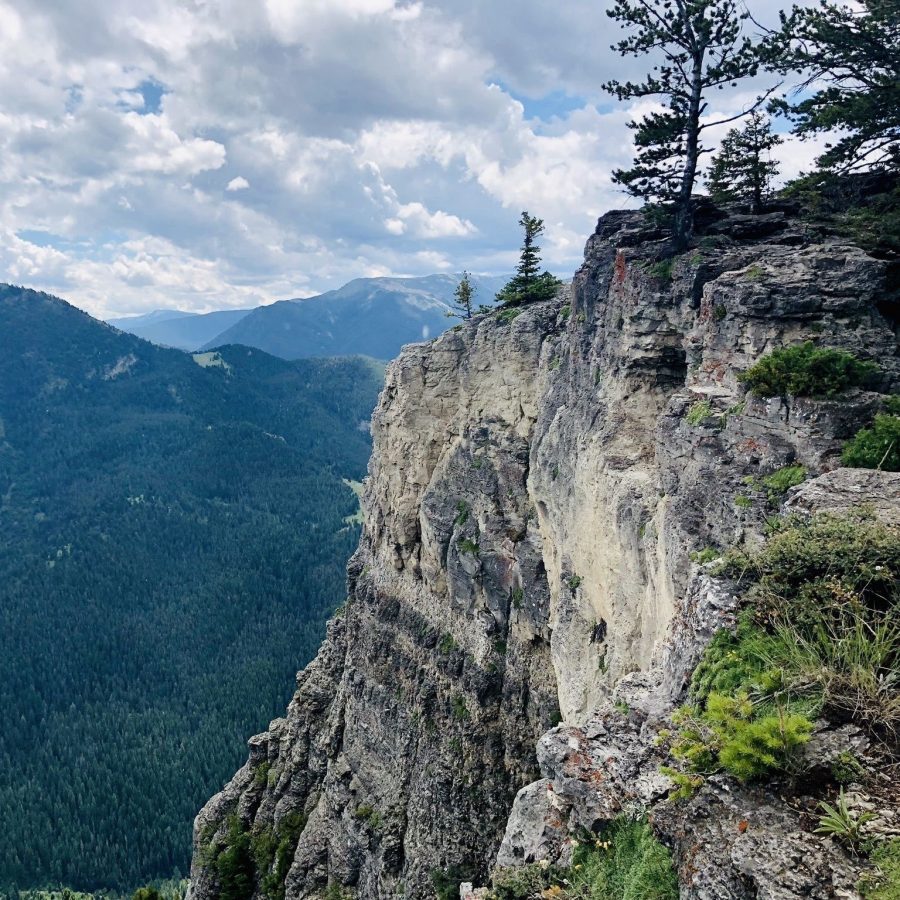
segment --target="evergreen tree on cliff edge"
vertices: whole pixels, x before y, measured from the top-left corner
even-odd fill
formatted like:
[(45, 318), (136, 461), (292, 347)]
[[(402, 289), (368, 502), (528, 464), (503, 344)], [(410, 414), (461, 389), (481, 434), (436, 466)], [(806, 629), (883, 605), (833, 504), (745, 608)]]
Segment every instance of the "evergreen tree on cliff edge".
[(760, 213), (766, 198), (770, 193), (772, 182), (778, 173), (778, 163), (771, 158), (771, 150), (783, 142), (779, 136), (772, 133), (770, 121), (761, 113), (753, 111), (744, 127), (732, 129), (723, 140), (720, 149), (715, 155), (709, 171), (708, 184), (710, 193), (714, 200), (721, 202), (747, 202), (753, 213)]
[(707, 91), (736, 85), (739, 80), (756, 75), (761, 64), (751, 39), (742, 35), (742, 27), (749, 14), (738, 12), (737, 0), (618, 0), (607, 14), (633, 33), (611, 47), (622, 55), (663, 57), (642, 83), (609, 81), (603, 87), (621, 100), (661, 97), (667, 108), (631, 122), (637, 154), (632, 169), (614, 171), (612, 178), (632, 195), (663, 207), (672, 218), (674, 244), (678, 250), (686, 244), (691, 230), (691, 195), (699, 168), (700, 156), (706, 151), (701, 140), (703, 130), (742, 118), (765, 102), (762, 96), (740, 114), (715, 121), (700, 121), (708, 106)]
[(523, 245), (520, 249), (520, 258), (515, 275), (496, 296), (498, 303), (508, 306), (515, 306), (528, 302), (533, 302), (552, 298), (562, 282), (548, 271), (540, 272), (540, 248), (536, 240), (544, 231), (544, 220), (530, 215), (527, 211), (523, 211), (518, 224), (524, 229)]

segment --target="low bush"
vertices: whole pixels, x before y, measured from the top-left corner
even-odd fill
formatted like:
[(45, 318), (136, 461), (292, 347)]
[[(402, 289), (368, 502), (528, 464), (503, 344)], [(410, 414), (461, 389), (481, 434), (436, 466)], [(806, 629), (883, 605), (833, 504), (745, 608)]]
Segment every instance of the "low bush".
[(799, 465), (794, 465), (781, 468), (761, 479), (762, 485), (767, 492), (767, 497), (771, 505), (778, 505), (788, 490), (803, 483), (806, 476), (806, 471), (804, 467)]
[(472, 880), (475, 876), (474, 871), (467, 866), (452, 865), (445, 869), (434, 869), (431, 873), (431, 879), (437, 900), (459, 900), (459, 890), (461, 883)]
[(806, 396), (824, 398), (833, 397), (849, 388), (871, 385), (880, 369), (873, 363), (862, 361), (847, 352), (832, 348), (819, 348), (812, 341), (790, 347), (777, 350), (763, 357), (747, 370), (739, 375), (739, 379), (754, 393), (762, 397)]
[(712, 408), (709, 400), (701, 400), (694, 403), (688, 411), (685, 417), (687, 424), (696, 427), (712, 416)]
[(539, 863), (523, 867), (500, 870), (495, 874), (491, 895), (492, 900), (625, 900), (677, 900), (679, 895), (677, 877), (670, 853), (655, 837), (646, 821), (623, 815), (612, 821), (597, 834), (586, 835), (576, 846), (571, 867), (561, 868)]
[(900, 838), (894, 837), (873, 849), (869, 857), (873, 868), (863, 876), (858, 886), (861, 896), (867, 900), (900, 900)]
[(841, 458), (843, 465), (855, 468), (879, 469), (893, 472), (900, 471), (900, 415), (878, 414), (870, 427), (861, 429), (844, 447)]
[(895, 743), (900, 730), (900, 606), (896, 575), (900, 570), (900, 529), (877, 522), (871, 515), (861, 513), (842, 516), (821, 515), (810, 519), (785, 519), (759, 551), (729, 551), (714, 570), (744, 583), (746, 604), (734, 633), (722, 631), (711, 640), (691, 679), (690, 702), (675, 715), (676, 732), (668, 744), (674, 763), (665, 770), (676, 782), (675, 797), (686, 796), (702, 782), (701, 776), (724, 770), (744, 781), (793, 770), (799, 750), (811, 734), (812, 720), (821, 715), (836, 721), (855, 721)]
[(248, 900), (254, 894), (257, 871), (257, 867), (251, 850), (251, 835), (244, 827), (239, 817), (235, 815), (229, 819), (224, 842), (219, 849), (215, 859), (215, 868), (219, 889), (218, 896), (225, 900)]
[(690, 776), (703, 776), (725, 771), (742, 781), (751, 781), (775, 773), (792, 771), (798, 757), (798, 752), (810, 737), (813, 725), (807, 716), (785, 704), (753, 702), (748, 693), (740, 692), (733, 696), (714, 693), (709, 695), (704, 706), (685, 706), (680, 709), (673, 722), (679, 727), (670, 749), (680, 767), (666, 767), (666, 774), (678, 776), (688, 775), (686, 780), (675, 777), (679, 797), (688, 794), (700, 784)]

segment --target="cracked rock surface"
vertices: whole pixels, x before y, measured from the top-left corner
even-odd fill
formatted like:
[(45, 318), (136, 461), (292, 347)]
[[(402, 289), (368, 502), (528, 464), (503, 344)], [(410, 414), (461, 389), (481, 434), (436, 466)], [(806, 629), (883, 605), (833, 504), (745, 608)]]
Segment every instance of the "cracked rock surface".
[(653, 827), (675, 854), (685, 899), (853, 897), (854, 865), (775, 795), (712, 778), (693, 800), (677, 807), (660, 802), (668, 790), (653, 737), (683, 692), (702, 650), (718, 628), (733, 624), (737, 600), (730, 586), (690, 559), (699, 550), (761, 539), (771, 501), (751, 485), (785, 465), (803, 465), (809, 479), (786, 499), (799, 513), (869, 503), (884, 517), (897, 516), (898, 476), (838, 468), (841, 445), (881, 407), (880, 393), (858, 391), (833, 401), (761, 399), (748, 395), (736, 376), (767, 351), (806, 339), (851, 351), (882, 366), (880, 392), (896, 390), (899, 369), (895, 325), (884, 317), (885, 264), (839, 238), (809, 234), (784, 214), (716, 220), (696, 248), (660, 266), (665, 240), (636, 212), (615, 212), (601, 218), (572, 284), (551, 301), (474, 319), (426, 344), (409, 345), (390, 366), (372, 425), (374, 448), (365, 490), (363, 536), (348, 569), (348, 596), (314, 662), (303, 672), (285, 717), (251, 740), (248, 762), (196, 818), (190, 898), (212, 900), (220, 891), (211, 855), (235, 820), (250, 835), (287, 834), (286, 900), (320, 896), (334, 882), (364, 898), (433, 897), (432, 871), (454, 867), (469, 884), (484, 884), (492, 867), (565, 856), (568, 836), (636, 804), (651, 808)]

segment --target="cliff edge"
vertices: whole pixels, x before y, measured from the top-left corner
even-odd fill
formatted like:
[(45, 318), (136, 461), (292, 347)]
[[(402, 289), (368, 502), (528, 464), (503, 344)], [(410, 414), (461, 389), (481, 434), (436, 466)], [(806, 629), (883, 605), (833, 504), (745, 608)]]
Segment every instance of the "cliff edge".
[[(348, 594), (315, 661), (302, 672), (286, 715), (250, 741), (249, 761), (196, 818), (190, 899), (305, 898), (350, 891), (360, 898), (433, 897), (432, 872), (449, 872), (458, 881), (485, 883), (493, 866), (565, 859), (570, 838), (636, 804), (652, 812), (653, 829), (673, 851), (683, 898), (852, 897), (860, 866), (773, 792), (716, 776), (687, 804), (669, 804), (657, 726), (684, 697), (693, 668), (716, 630), (734, 624), (737, 590), (696, 561), (700, 551), (762, 540), (772, 504), (748, 498), (748, 486), (787, 466), (802, 467), (808, 480), (785, 498), (798, 509), (844, 509), (863, 502), (888, 521), (896, 514), (900, 475), (840, 468), (840, 447), (877, 412), (900, 373), (885, 264), (838, 236), (808, 228), (782, 209), (759, 216), (711, 214), (688, 252), (668, 258), (666, 236), (635, 211), (601, 217), (572, 283), (552, 301), (483, 315), (426, 344), (409, 345), (391, 366), (372, 424), (374, 447), (365, 491), (363, 539), (349, 566)], [(765, 399), (749, 394), (737, 376), (775, 348), (810, 340), (878, 363), (878, 382), (833, 399)], [(849, 726), (813, 739), (865, 754), (865, 739)]]

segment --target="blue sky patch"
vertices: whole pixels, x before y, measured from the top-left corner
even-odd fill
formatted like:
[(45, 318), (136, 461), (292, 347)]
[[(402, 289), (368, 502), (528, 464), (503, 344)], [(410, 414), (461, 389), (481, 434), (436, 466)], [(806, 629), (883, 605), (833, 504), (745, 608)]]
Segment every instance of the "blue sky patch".
[(515, 92), (502, 82), (498, 82), (498, 86), (507, 94), (522, 104), (524, 108), (524, 115), (526, 119), (535, 119), (548, 122), (554, 119), (563, 119), (572, 112), (582, 108), (587, 105), (588, 101), (584, 96), (570, 94), (563, 90), (554, 91), (541, 97), (531, 97)]

